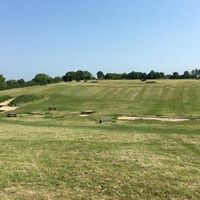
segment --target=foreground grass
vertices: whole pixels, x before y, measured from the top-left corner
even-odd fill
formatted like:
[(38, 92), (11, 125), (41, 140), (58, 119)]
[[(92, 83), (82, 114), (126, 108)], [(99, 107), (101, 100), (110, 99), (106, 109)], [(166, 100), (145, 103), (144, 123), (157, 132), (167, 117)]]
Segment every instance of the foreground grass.
[(0, 199), (200, 199), (200, 163), (199, 159), (200, 151), (200, 147), (199, 122), (184, 122), (178, 123), (146, 121), (138, 121), (130, 122), (120, 121), (111, 125), (102, 125), (86, 120), (82, 122), (76, 117), (72, 119), (38, 119), (34, 121), (14, 119), (14, 120), (1, 119), (0, 142)]
[[(64, 83), (0, 91), (0, 97), (28, 95), (37, 95), (43, 98), (28, 103), (20, 102), (20, 108), (15, 111), (19, 114), (17, 118), (6, 118), (4, 113), (0, 113), (0, 200), (51, 199), (200, 199), (200, 163), (199, 159), (200, 151), (200, 126), (199, 121), (176, 122), (165, 122), (140, 120), (132, 121), (117, 121), (117, 115), (158, 115), (181, 116), (200, 116), (200, 92), (199, 81), (195, 80), (177, 81), (161, 80), (154, 84), (148, 84), (138, 81), (102, 81), (97, 84), (85, 83)], [(83, 111), (85, 110), (93, 110), (97, 112), (88, 117), (70, 116), (64, 114), (73, 111)], [(114, 123), (108, 125), (98, 124), (99, 118), (111, 118)], [(59, 109), (54, 112), (48, 112), (48, 106), (55, 106)]]

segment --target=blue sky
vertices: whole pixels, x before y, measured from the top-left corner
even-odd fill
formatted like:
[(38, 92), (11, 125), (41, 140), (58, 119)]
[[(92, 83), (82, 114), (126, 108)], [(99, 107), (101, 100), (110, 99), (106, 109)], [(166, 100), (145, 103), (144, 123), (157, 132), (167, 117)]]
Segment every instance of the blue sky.
[(86, 70), (91, 72), (95, 76), (97, 71), (101, 70), (105, 73), (112, 72), (121, 73), (135, 71), (148, 72), (152, 70), (161, 71), (167, 74), (177, 71), (181, 73), (186, 70), (190, 71), (196, 68), (200, 69), (200, 0), (0, 0), (0, 74), (3, 74), (6, 79), (16, 79), (23, 78), (30, 81), (37, 73), (45, 73), (53, 77), (63, 75), (68, 71)]

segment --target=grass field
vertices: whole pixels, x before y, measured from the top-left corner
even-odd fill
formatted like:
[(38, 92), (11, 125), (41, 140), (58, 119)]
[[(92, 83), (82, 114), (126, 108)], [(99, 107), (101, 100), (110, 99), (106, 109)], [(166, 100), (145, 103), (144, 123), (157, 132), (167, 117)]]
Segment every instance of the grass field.
[[(148, 84), (138, 81), (103, 81), (93, 84), (89, 82), (71, 83), (64, 83), (0, 91), (0, 97), (8, 95), (17, 97), (26, 94), (41, 96), (37, 100), (27, 103), (19, 103), (18, 118), (6, 118), (4, 113), (0, 113), (0, 199), (4, 200), (11, 199), (121, 199), (200, 199), (200, 133), (200, 121), (170, 122), (138, 120), (134, 121), (117, 120), (117, 116), (124, 115), (144, 115), (185, 116), (200, 117), (200, 82), (196, 80), (161, 80), (154, 84)], [(85, 111), (86, 110), (95, 110), (95, 114), (85, 117), (81, 117), (77, 115), (65, 116), (65, 113)], [(113, 120), (113, 124), (98, 124), (100, 118), (109, 118)], [(56, 106), (59, 110), (51, 112), (47, 110), (51, 106)]]

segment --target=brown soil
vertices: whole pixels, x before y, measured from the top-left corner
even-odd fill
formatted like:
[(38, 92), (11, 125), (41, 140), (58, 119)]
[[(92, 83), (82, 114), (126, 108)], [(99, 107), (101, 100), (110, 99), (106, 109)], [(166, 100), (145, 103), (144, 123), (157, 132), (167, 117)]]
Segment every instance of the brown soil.
[(0, 112), (6, 112), (15, 110), (19, 107), (11, 107), (7, 105), (13, 100), (15, 99), (13, 98), (10, 99), (0, 103)]
[(167, 121), (179, 122), (182, 121), (189, 121), (190, 119), (191, 118), (186, 118), (170, 117), (155, 117), (141, 116), (142, 117), (138, 116), (122, 116), (117, 118), (120, 120), (135, 120), (139, 119), (148, 120), (152, 120)]

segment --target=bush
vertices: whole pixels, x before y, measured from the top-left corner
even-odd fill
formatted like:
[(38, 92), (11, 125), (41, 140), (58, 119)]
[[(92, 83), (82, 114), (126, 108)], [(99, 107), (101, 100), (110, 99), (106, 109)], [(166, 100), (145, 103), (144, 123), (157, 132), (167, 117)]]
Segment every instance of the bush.
[(4, 96), (0, 96), (0, 103), (10, 99), (14, 97), (7, 95)]
[(12, 101), (10, 102), (9, 106), (18, 105), (18, 104), (27, 103), (32, 101), (37, 100), (41, 98), (42, 98), (42, 97), (34, 95), (21, 95), (17, 97)]

